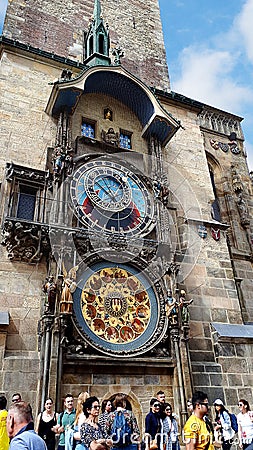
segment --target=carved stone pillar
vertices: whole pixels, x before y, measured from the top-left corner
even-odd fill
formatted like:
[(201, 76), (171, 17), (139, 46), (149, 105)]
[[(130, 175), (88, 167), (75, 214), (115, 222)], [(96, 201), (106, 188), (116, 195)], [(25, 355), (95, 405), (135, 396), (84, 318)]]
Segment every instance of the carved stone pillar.
[[(42, 358), (43, 370), (42, 386), (41, 393), (42, 391), (41, 400), (41, 411), (43, 411), (45, 401), (48, 395), (49, 378), (50, 370), (51, 352), (52, 330), (54, 322), (54, 315), (48, 315), (43, 316), (42, 320), (43, 332), (43, 350), (44, 350)], [(42, 351), (41, 354), (42, 356)]]
[(173, 345), (173, 348), (175, 355), (177, 367), (178, 386), (179, 390), (179, 399), (181, 412), (180, 423), (181, 428), (186, 421), (188, 417), (188, 415), (186, 405), (186, 397), (185, 393), (184, 380), (182, 364), (180, 346), (180, 337), (179, 328), (175, 326), (171, 328), (171, 337)]

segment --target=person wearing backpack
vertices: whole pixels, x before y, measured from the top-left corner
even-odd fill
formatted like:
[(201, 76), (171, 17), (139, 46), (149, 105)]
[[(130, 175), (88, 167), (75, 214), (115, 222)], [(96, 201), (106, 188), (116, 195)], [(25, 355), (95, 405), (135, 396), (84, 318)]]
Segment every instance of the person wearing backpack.
[(222, 449), (225, 450), (230, 450), (232, 444), (232, 440), (235, 434), (235, 432), (232, 427), (231, 418), (229, 413), (225, 407), (223, 401), (220, 399), (216, 399), (213, 404), (214, 404), (216, 416), (215, 417), (216, 426), (214, 428), (216, 432), (219, 431), (221, 435)]
[(113, 449), (120, 450), (137, 450), (138, 446), (140, 442), (140, 432), (138, 426), (137, 421), (132, 411), (126, 409), (126, 396), (122, 393), (117, 394), (113, 403), (115, 410), (109, 414), (105, 427), (108, 434), (111, 438), (113, 442)]

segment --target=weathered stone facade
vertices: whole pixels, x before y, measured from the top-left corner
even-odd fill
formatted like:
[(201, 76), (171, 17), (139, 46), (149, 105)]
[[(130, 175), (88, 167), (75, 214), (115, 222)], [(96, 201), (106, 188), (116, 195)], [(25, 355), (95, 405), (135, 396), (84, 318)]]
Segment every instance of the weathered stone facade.
[[(167, 90), (169, 89), (169, 82), (158, 0), (142, 0), (137, 2), (133, 0), (111, 0), (101, 1), (104, 23), (109, 23), (110, 31), (111, 50), (119, 45), (123, 50), (125, 55), (125, 67), (139, 78), (151, 86)], [(63, 4), (60, 0), (54, 2), (48, 1), (22, 2), (15, 0), (9, 3), (4, 34), (8, 38), (19, 41), (49, 52), (83, 62), (84, 35), (87, 31), (93, 15), (94, 0), (80, 1), (68, 1)]]
[[(185, 401), (196, 387), (207, 391), (211, 401), (220, 396), (232, 408), (241, 396), (253, 401), (251, 385), (253, 307), (251, 303), (252, 279), (252, 183), (249, 175), (244, 151), (241, 118), (168, 91), (169, 83), (157, 1), (118, 1), (116, 14), (114, 1), (101, 1), (104, 19), (110, 24), (111, 46), (121, 45), (125, 53), (120, 65), (86, 66), (83, 57), (83, 31), (87, 32), (88, 20), (92, 14), (93, 2), (55, 2), (34, 2), (30, 5), (13, 0), (8, 8), (1, 47), (0, 84), (2, 94), (0, 114), (1, 122), (0, 146), (2, 245), (0, 249), (0, 291), (1, 311), (9, 314), (9, 322), (2, 320), (0, 327), (1, 360), (0, 385), (9, 400), (13, 391), (19, 391), (39, 410), (48, 392), (60, 408), (63, 395), (70, 390), (76, 397), (82, 389), (103, 398), (111, 398), (118, 392), (125, 391), (141, 426), (148, 410), (150, 397), (162, 388), (183, 422), (186, 414)], [(68, 277), (66, 272), (77, 266), (77, 286), (82, 286), (82, 302), (86, 305), (84, 283), (92, 283), (87, 274), (100, 272), (104, 290), (110, 298), (102, 272), (108, 263), (112, 271), (118, 266), (124, 271), (133, 268), (132, 276), (139, 287), (124, 291), (131, 305), (137, 305), (141, 286), (150, 293), (150, 309), (155, 311), (146, 325), (146, 336), (151, 323), (153, 330), (147, 339), (139, 330), (129, 346), (113, 337), (100, 339), (101, 331), (86, 327), (102, 307), (96, 294), (96, 312), (90, 299), (90, 315), (80, 319), (78, 288), (71, 293), (68, 312), (63, 308), (63, 294)], [(99, 229), (99, 219), (92, 219), (92, 209), (83, 220), (87, 199), (79, 218), (79, 204), (72, 205), (74, 188), (84, 172), (83, 182), (95, 203), (100, 201), (89, 177), (94, 161), (112, 163), (123, 191), (128, 176), (128, 185), (140, 190), (135, 202), (145, 211), (143, 228), (136, 232), (136, 217), (125, 230), (122, 222), (120, 232), (115, 225)], [(56, 298), (52, 308), (46, 303), (47, 295), (42, 286), (49, 274), (54, 276)], [(109, 189), (113, 214), (123, 210)], [(120, 146), (120, 134), (131, 141), (130, 148)], [(167, 308), (169, 299), (176, 300), (176, 313)], [(117, 322), (116, 337), (121, 329), (116, 315), (108, 328)], [(184, 311), (184, 299), (190, 302)], [(139, 327), (145, 323), (141, 314)], [(118, 297), (122, 290), (118, 284)]]

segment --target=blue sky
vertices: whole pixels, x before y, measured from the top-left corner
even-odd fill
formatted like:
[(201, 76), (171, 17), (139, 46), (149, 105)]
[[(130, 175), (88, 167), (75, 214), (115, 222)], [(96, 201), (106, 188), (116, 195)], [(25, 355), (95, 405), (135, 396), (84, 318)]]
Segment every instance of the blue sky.
[(253, 170), (253, 38), (253, 0), (159, 0), (161, 11), (171, 86), (172, 90), (208, 104), (243, 117), (244, 120), (242, 124), (245, 138), (245, 146), (248, 157), (249, 170)]
[[(169, 72), (172, 90), (232, 113), (244, 117), (243, 128), (249, 168), (253, 171), (253, 33), (253, 0), (159, 0), (161, 11)], [(2, 23), (7, 0), (0, 0), (0, 32)]]

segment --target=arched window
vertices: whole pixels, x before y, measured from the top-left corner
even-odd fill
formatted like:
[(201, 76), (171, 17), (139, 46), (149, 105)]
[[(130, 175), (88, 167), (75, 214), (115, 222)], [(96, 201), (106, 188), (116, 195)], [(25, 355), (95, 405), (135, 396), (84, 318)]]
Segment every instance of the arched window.
[(104, 36), (103, 34), (99, 34), (99, 52), (100, 54), (104, 54)]
[(209, 170), (211, 181), (212, 186), (214, 194), (215, 199), (213, 203), (212, 204), (212, 216), (214, 220), (221, 222), (221, 215), (219, 201), (217, 196), (217, 192), (215, 184), (214, 174), (212, 169), (209, 164)]

